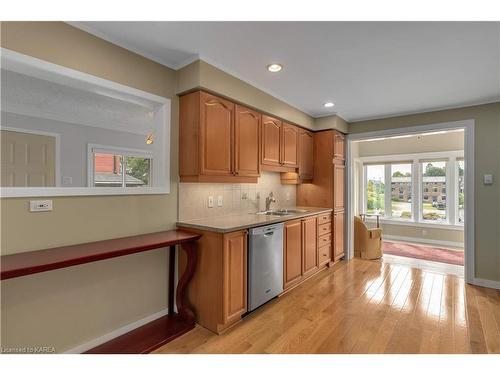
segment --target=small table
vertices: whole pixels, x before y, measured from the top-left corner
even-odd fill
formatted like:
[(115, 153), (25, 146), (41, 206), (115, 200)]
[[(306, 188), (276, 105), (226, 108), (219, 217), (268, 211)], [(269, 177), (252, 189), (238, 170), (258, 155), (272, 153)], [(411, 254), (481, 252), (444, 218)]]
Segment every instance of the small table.
[(361, 219), (364, 221), (366, 221), (366, 217), (376, 217), (376, 221), (377, 227), (378, 229), (380, 226), (380, 214), (360, 214)]

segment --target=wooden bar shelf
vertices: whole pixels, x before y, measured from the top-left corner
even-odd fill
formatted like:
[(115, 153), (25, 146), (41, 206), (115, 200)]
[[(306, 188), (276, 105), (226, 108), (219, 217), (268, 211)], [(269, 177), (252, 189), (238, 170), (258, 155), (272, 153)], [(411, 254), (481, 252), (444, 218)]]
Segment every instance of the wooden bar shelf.
[[(168, 314), (127, 333), (100, 345), (86, 352), (90, 354), (135, 354), (148, 353), (194, 328), (195, 324), (195, 315), (187, 305), (185, 299), (187, 286), (195, 271), (197, 260), (197, 241), (202, 235), (181, 230), (166, 231), (121, 238), (33, 251), (10, 255), (1, 256), (1, 280), (9, 279), (78, 265), (167, 247), (170, 252), (170, 260), (169, 278), (167, 287), (169, 292), (168, 305)], [(187, 261), (186, 268), (178, 283), (175, 297), (178, 313), (174, 312), (173, 300), (174, 292), (174, 279), (173, 264), (175, 257), (176, 245), (180, 245), (187, 255)]]

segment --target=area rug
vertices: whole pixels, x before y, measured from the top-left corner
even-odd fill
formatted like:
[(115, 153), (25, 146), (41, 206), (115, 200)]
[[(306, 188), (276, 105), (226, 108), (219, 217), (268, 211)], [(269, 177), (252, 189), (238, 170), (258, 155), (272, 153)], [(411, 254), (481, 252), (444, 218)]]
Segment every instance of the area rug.
[(464, 266), (464, 252), (425, 245), (411, 243), (395, 242), (384, 240), (382, 247), (384, 253), (393, 255), (419, 259)]

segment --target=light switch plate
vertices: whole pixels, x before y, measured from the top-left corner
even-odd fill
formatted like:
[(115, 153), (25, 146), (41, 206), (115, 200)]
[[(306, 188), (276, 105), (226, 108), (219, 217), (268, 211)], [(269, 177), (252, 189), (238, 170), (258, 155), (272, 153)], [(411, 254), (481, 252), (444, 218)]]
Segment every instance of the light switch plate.
[(52, 200), (38, 200), (34, 201), (30, 201), (30, 212), (35, 212), (52, 211), (53, 206), (52, 205)]
[(214, 206), (214, 198), (213, 196), (209, 196), (208, 199), (208, 206), (209, 208), (213, 208)]
[(217, 200), (217, 205), (218, 207), (222, 207), (223, 205), (223, 197), (222, 195), (218, 195)]
[(491, 174), (485, 174), (484, 177), (484, 184), (487, 185), (492, 185), (493, 183), (493, 175)]

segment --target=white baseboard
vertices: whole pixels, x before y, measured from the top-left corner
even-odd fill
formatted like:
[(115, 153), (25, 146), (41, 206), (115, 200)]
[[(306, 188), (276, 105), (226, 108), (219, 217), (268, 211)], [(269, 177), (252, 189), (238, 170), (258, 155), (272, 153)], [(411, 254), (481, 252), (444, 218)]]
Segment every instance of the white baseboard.
[(473, 278), (470, 283), (477, 286), (486, 287), (500, 290), (500, 281), (488, 280), (487, 279)]
[(464, 243), (458, 242), (446, 241), (429, 239), (425, 238), (418, 238), (401, 236), (393, 235), (386, 235), (382, 234), (382, 238), (385, 239), (390, 240), (403, 241), (419, 243), (444, 246), (460, 248), (464, 248)]
[(168, 310), (164, 309), (156, 313), (115, 330), (104, 335), (87, 342), (83, 344), (68, 350), (63, 353), (66, 354), (77, 354), (82, 353), (102, 344), (124, 334), (125, 334), (137, 328), (161, 317), (167, 314)]

